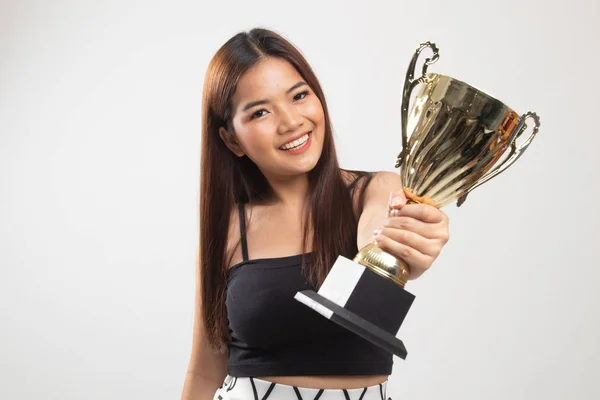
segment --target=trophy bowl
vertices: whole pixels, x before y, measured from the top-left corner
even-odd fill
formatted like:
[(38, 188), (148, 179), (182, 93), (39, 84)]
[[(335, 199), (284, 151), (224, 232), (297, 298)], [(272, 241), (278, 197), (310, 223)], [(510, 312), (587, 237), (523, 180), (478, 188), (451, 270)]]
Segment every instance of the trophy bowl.
[[(423, 203), (440, 208), (456, 200), (460, 207), (471, 191), (502, 172), (516, 161), (530, 144), (540, 128), (540, 119), (533, 111), (520, 115), (500, 101), (469, 84), (445, 75), (427, 72), (428, 66), (439, 60), (439, 51), (434, 43), (428, 42), (420, 44), (410, 62), (404, 85), (401, 108), (402, 128), (402, 149), (394, 167), (399, 168), (405, 194), (409, 203)], [(410, 272), (407, 262), (384, 251), (374, 241), (362, 248), (352, 261), (339, 256), (317, 294), (309, 290), (298, 292), (295, 298), (331, 320), (404, 359), (407, 353), (402, 341), (395, 337), (414, 299), (413, 295), (404, 289)], [(415, 68), (421, 52), (428, 47), (434, 55), (424, 61), (421, 77), (414, 79)], [(527, 129), (526, 122), (531, 119), (534, 123), (532, 131), (521, 143), (517, 143)], [(412, 107), (409, 114), (409, 103), (416, 87)]]

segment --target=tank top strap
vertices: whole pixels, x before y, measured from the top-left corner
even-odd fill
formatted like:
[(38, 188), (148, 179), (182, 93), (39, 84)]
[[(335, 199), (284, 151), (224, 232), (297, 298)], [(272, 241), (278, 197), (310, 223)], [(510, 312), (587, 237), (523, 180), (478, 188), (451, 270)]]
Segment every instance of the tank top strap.
[(238, 204), (239, 212), (239, 217), (240, 233), (242, 249), (243, 261), (248, 261), (249, 258), (248, 253), (247, 240), (246, 235), (246, 231), (245, 210), (244, 203), (240, 201)]
[(360, 179), (365, 176), (370, 175), (372, 175), (368, 172), (364, 172), (366, 173), (361, 173), (357, 174), (353, 181), (347, 186), (347, 188), (350, 192), (351, 191)]
[(366, 190), (371, 181), (373, 177), (373, 174), (369, 172), (366, 172), (365, 177), (365, 181), (361, 188), (361, 190), (359, 196), (359, 202), (358, 206), (359, 210), (359, 215), (362, 214), (364, 208), (364, 204), (366, 192)]
[(358, 196), (358, 208), (359, 216), (362, 212), (364, 207), (364, 202), (365, 198), (366, 190), (373, 177), (373, 173), (366, 171), (355, 171), (356, 175), (352, 182), (346, 188), (352, 193), (356, 185), (363, 177), (365, 181), (360, 189)]

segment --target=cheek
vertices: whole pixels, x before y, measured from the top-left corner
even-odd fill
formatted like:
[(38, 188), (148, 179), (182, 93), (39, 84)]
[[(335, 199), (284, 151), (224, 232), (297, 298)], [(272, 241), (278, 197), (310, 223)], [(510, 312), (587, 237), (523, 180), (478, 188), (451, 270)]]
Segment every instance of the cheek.
[(324, 112), (320, 101), (317, 98), (316, 101), (311, 102), (309, 107), (307, 107), (307, 117), (315, 124), (316, 128), (317, 134), (315, 138), (321, 147), (323, 145), (325, 128), (324, 125)]
[(273, 136), (264, 132), (269, 128), (265, 126), (258, 126), (262, 124), (257, 124), (251, 128), (253, 129), (247, 129), (240, 135), (246, 154), (255, 164), (259, 165), (263, 163), (266, 158), (272, 157), (272, 153), (276, 151), (273, 146)]
[(239, 121), (235, 121), (238, 123), (233, 125), (238, 138), (243, 148), (248, 152), (252, 152), (261, 151), (267, 144), (268, 139), (265, 133), (269, 128), (265, 124), (257, 123), (246, 123)]
[(307, 109), (306, 111), (309, 116), (315, 123), (319, 123), (323, 121), (324, 119), (324, 114), (322, 106), (320, 101), (315, 96), (315, 100), (307, 104)]

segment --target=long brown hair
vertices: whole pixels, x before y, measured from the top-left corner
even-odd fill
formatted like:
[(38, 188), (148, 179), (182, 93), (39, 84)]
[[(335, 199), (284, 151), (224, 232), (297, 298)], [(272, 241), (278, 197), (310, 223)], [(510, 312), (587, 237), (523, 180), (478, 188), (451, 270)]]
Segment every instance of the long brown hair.
[(319, 98), (323, 107), (325, 122), (325, 133), (321, 157), (313, 170), (309, 171), (308, 208), (304, 215), (303, 250), (307, 249), (309, 229), (313, 232), (311, 263), (303, 259), (303, 271), (313, 284), (320, 285), (338, 256), (343, 255), (351, 258), (357, 253), (356, 242), (357, 223), (351, 199), (338, 164), (327, 106), (320, 84), (308, 63), (298, 49), (288, 41), (273, 31), (258, 28), (245, 32), (240, 32), (227, 41), (216, 53), (209, 64), (205, 78), (203, 92), (200, 191), (200, 214), (199, 261), (203, 321), (209, 345), (222, 352), (230, 338), (225, 304), (228, 260), (226, 260), (227, 236), (231, 213), (236, 204), (267, 199), (272, 195), (271, 187), (256, 165), (246, 156), (238, 157), (227, 148), (218, 133), (219, 127), (225, 127), (229, 132), (233, 132), (231, 102), (238, 83), (243, 74), (266, 57), (278, 57), (287, 61), (294, 67)]

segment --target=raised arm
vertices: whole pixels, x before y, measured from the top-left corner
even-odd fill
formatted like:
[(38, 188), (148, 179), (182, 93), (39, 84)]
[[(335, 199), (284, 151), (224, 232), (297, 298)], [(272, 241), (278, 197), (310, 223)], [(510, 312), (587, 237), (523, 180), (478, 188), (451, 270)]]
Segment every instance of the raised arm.
[(402, 186), (400, 176), (394, 173), (385, 171), (377, 171), (373, 176), (371, 181), (365, 190), (364, 204), (362, 212), (359, 218), (357, 237), (357, 246), (359, 250), (373, 240), (373, 230), (382, 226), (387, 218), (386, 213), (391, 192), (402, 191)]

